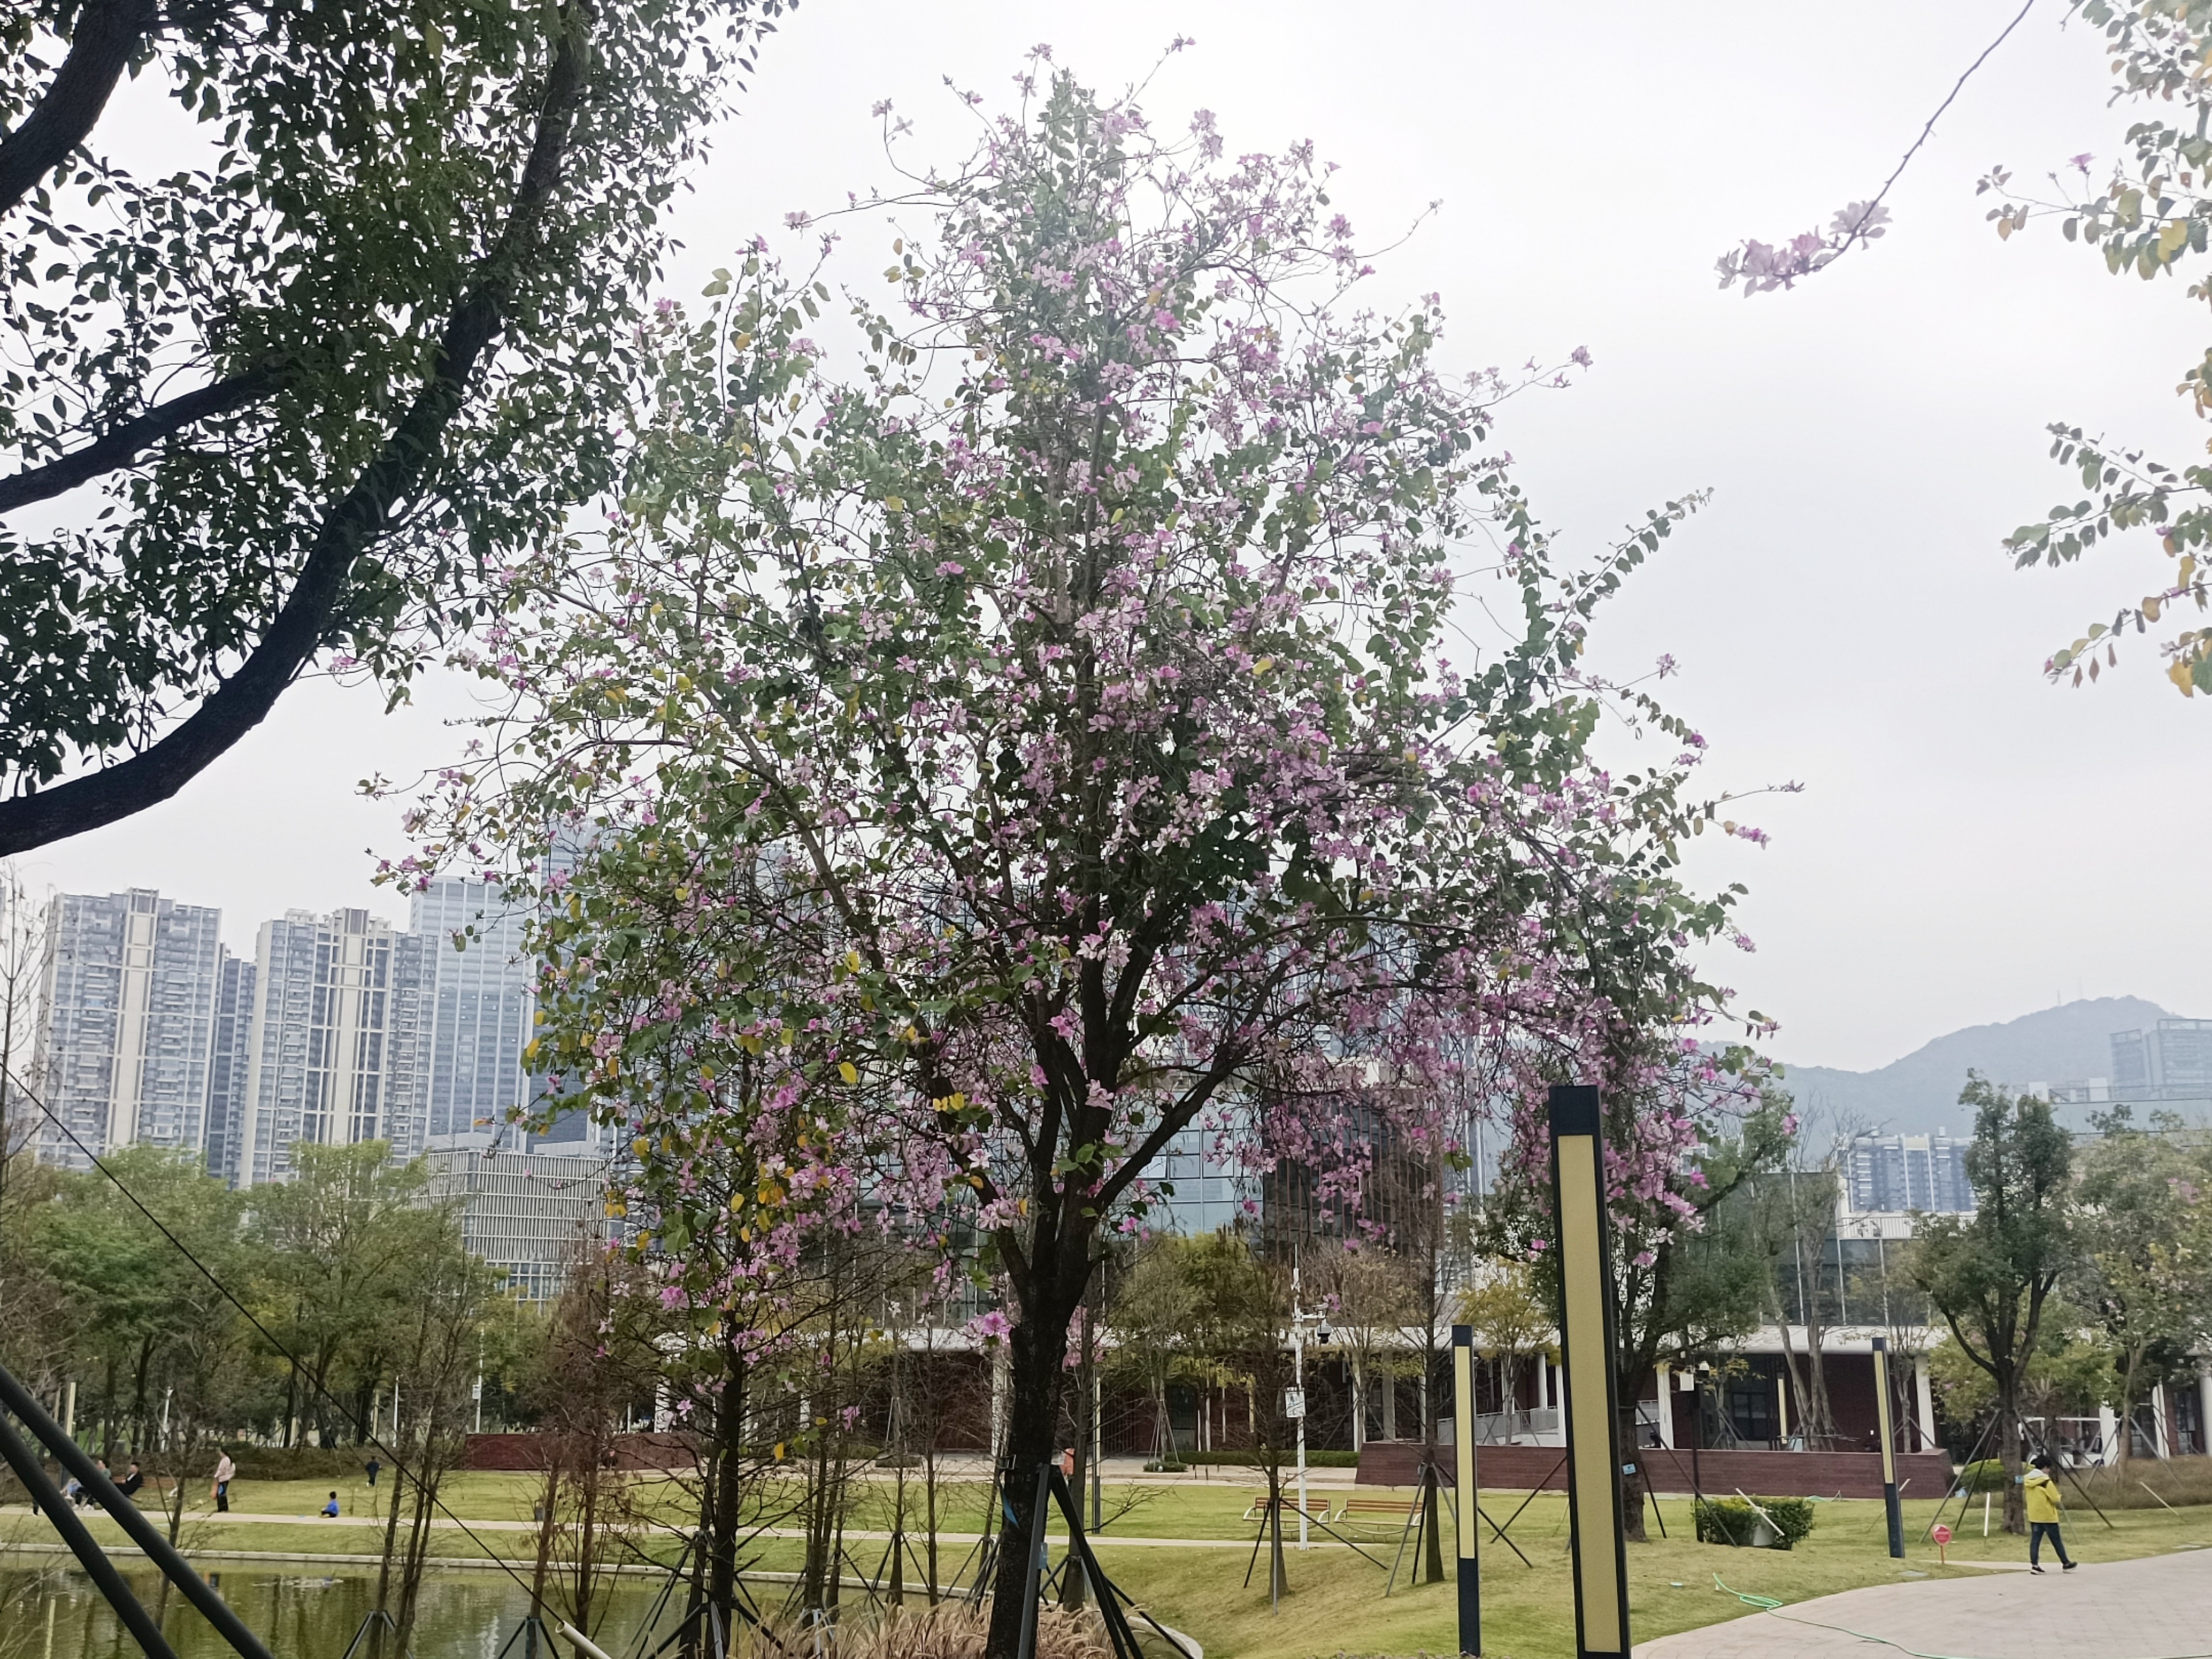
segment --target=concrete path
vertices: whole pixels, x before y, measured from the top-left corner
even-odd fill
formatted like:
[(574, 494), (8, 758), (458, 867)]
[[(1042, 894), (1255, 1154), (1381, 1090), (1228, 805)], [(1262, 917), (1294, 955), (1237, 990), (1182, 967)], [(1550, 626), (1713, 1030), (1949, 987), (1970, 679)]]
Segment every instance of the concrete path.
[(1835, 1595), (1640, 1644), (1634, 1659), (1896, 1659), (1900, 1653), (1930, 1659), (2177, 1659), (2212, 1655), (2212, 1552), (2192, 1550), (2134, 1560), (2087, 1565), (2063, 1574), (2046, 1558), (2045, 1575), (2011, 1572), (1980, 1578), (1878, 1586)]

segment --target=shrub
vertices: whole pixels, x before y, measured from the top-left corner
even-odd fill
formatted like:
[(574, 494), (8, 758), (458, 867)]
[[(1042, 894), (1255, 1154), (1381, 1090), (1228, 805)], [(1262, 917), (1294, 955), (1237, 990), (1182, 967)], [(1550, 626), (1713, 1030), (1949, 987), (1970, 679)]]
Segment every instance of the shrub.
[[(359, 1477), (371, 1455), (388, 1463), (385, 1455), (369, 1446), (349, 1447), (296, 1446), (287, 1448), (236, 1443), (222, 1447), (233, 1458), (237, 1480), (247, 1481)], [(194, 1462), (211, 1471), (215, 1462), (215, 1452), (204, 1450)]]
[(1815, 1517), (1813, 1501), (1808, 1498), (1761, 1498), (1754, 1504), (1741, 1498), (1700, 1500), (1696, 1506), (1696, 1534), (1698, 1541), (1752, 1547), (1764, 1522), (1777, 1534), (1765, 1547), (1787, 1550), (1811, 1533)]
[(2001, 1460), (1986, 1457), (1967, 1465), (1960, 1472), (1955, 1490), (1962, 1489), (1970, 1493), (1994, 1492), (2002, 1493), (2008, 1483)]

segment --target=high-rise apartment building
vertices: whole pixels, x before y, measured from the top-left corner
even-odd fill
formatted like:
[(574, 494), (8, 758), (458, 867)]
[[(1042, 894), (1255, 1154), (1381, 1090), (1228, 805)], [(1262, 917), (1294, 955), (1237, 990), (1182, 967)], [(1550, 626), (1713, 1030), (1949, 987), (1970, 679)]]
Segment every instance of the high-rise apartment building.
[(427, 1135), (435, 1138), (489, 1133), (506, 1122), (510, 1109), (530, 1104), (532, 1088), (522, 1059), (534, 1006), (531, 963), (524, 953), (524, 912), (508, 906), (500, 886), (480, 881), (450, 879), (434, 881), (410, 899), (410, 931), (422, 941), (425, 992), (422, 1112)]
[(155, 890), (133, 889), (116, 895), (60, 895), (52, 901), (42, 987), (44, 1016), (33, 1066), (44, 1083), (49, 1108), (67, 1123), (76, 1139), (46, 1122), (40, 1134), (40, 1158), (65, 1166), (88, 1167), (88, 1155), (140, 1141), (199, 1152), (204, 1146), (210, 1064), (222, 954), (218, 938), (220, 911), (167, 901)]
[(246, 1104), (258, 970), (257, 963), (235, 957), (223, 951), (214, 1013), (204, 1141), (208, 1170), (234, 1186), (237, 1184), (239, 1163), (246, 1131)]
[(241, 1187), (285, 1177), (291, 1170), (290, 1147), (297, 1140), (334, 1146), (387, 1139), (398, 1158), (412, 1156), (422, 1145), (422, 1085), (425, 941), (356, 908), (320, 916), (300, 910), (264, 924), (259, 933), (240, 1146), (234, 1179)]
[(1844, 1182), (1851, 1211), (1862, 1212), (1962, 1212), (1974, 1209), (1974, 1198), (1962, 1161), (1970, 1140), (1941, 1135), (1856, 1136), (1847, 1145)]

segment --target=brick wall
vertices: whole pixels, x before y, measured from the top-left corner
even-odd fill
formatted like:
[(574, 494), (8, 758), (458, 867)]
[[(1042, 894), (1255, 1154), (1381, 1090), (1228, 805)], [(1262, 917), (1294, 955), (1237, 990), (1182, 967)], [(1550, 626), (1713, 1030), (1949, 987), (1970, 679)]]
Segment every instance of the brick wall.
[[(1696, 1455), (1697, 1476), (1707, 1494), (1728, 1495), (1737, 1490), (1762, 1496), (1878, 1498), (1881, 1495), (1880, 1456), (1875, 1453), (1709, 1449)], [(1478, 1480), (1485, 1488), (1564, 1490), (1567, 1482), (1562, 1448), (1498, 1445), (1481, 1447), (1478, 1453)], [(1421, 1449), (1419, 1442), (1372, 1442), (1363, 1449), (1357, 1478), (1360, 1485), (1407, 1486), (1415, 1484)], [(1933, 1452), (1898, 1455), (1898, 1476), (1911, 1497), (1935, 1497), (1948, 1489), (1953, 1468), (1947, 1454)], [(1692, 1458), (1690, 1451), (1653, 1448), (1641, 1451), (1651, 1491), (1686, 1493), (1692, 1490)], [(1452, 1480), (1453, 1449), (1437, 1449), (1443, 1480)]]
[[(483, 1433), (466, 1436), (461, 1466), (471, 1470), (543, 1472), (550, 1448), (550, 1437), (532, 1433)], [(692, 1467), (696, 1462), (694, 1449), (685, 1436), (638, 1433), (613, 1436), (614, 1468), (625, 1470), (661, 1469)]]

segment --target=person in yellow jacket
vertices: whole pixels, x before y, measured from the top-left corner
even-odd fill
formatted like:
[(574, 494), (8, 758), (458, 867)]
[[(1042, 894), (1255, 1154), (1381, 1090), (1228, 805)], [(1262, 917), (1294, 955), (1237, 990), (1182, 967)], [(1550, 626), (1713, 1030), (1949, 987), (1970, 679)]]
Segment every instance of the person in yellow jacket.
[(2071, 1571), (2077, 1565), (2069, 1557), (2060, 1531), (2063, 1497), (2052, 1474), (2053, 1460), (2047, 1453), (2033, 1457), (2031, 1468), (2023, 1478), (2026, 1513), (2030, 1528), (2030, 1571), (2043, 1573), (2039, 1559), (2042, 1543), (2047, 1536), (2064, 1571)]

